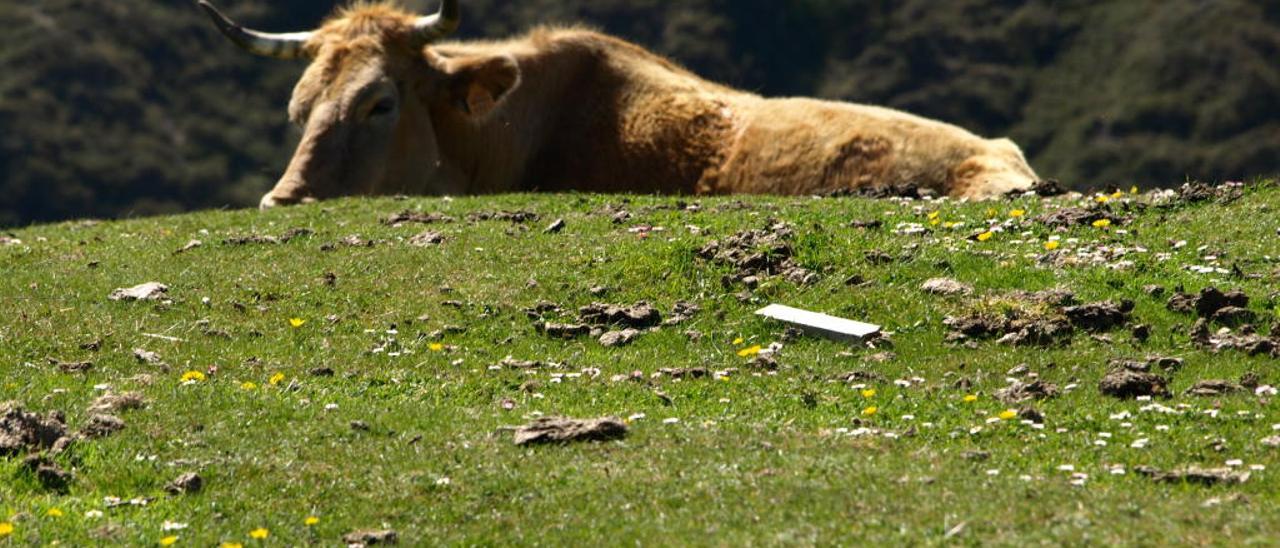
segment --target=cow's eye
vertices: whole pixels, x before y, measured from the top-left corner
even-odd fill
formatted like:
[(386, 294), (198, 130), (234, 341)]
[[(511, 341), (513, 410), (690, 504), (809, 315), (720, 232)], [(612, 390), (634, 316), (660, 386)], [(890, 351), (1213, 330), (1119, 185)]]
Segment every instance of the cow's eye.
[(376, 103), (370, 111), (369, 117), (385, 116), (393, 112), (395, 108), (395, 102), (392, 98), (387, 98)]

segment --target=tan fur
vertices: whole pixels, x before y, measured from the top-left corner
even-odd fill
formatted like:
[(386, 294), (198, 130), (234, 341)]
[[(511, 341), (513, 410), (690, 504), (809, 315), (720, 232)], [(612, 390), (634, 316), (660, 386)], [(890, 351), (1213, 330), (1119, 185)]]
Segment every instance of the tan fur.
[[(982, 199), (1029, 187), (1038, 179), (1016, 145), (1006, 139), (988, 140), (951, 125), (884, 108), (802, 98), (768, 99), (705, 81), (668, 60), (619, 39), (581, 28), (541, 28), (511, 40), (442, 43), (411, 52), (409, 34), (415, 16), (384, 4), (366, 4), (346, 10), (326, 23), (307, 46), (314, 62), (296, 89), (290, 115), (306, 122), (317, 105), (334, 103), (353, 110), (351, 91), (380, 69), (413, 97), (407, 98), (385, 168), (377, 180), (322, 192), (306, 188), (324, 175), (305, 162), (282, 178), (281, 196), (386, 193), (484, 193), (534, 190), (698, 194), (810, 194), (878, 186), (914, 184), (956, 197)], [(343, 124), (341, 114), (328, 123)]]

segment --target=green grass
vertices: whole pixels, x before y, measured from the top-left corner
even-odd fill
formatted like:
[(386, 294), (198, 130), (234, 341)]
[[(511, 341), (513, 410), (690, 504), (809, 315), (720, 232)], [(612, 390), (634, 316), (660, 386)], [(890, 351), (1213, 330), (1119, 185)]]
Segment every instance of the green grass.
[[(700, 213), (650, 208), (676, 202), (669, 198), (631, 198), (632, 220), (616, 225), (600, 210), (617, 196), (531, 195), (460, 199), (347, 200), (268, 212), (230, 211), (97, 224), (71, 223), (18, 230), (21, 245), (0, 246), (0, 397), (38, 411), (63, 410), (76, 428), (102, 386), (144, 394), (148, 408), (120, 413), (129, 426), (116, 436), (79, 444), (55, 460), (77, 476), (67, 495), (43, 491), (16, 459), (0, 460), (0, 517), (16, 528), (1, 544), (152, 544), (173, 533), (182, 545), (253, 544), (247, 532), (266, 527), (271, 545), (333, 544), (353, 529), (395, 528), (405, 544), (706, 545), (845, 544), (1266, 544), (1280, 526), (1277, 450), (1261, 445), (1280, 418), (1267, 400), (1251, 393), (1208, 399), (1181, 395), (1195, 381), (1258, 372), (1266, 383), (1280, 383), (1275, 359), (1195, 349), (1186, 334), (1193, 317), (1166, 310), (1143, 286), (1242, 287), (1271, 326), (1279, 266), (1280, 186), (1263, 182), (1235, 203), (1139, 209), (1113, 202), (1115, 212), (1134, 209), (1132, 222), (1107, 230), (1081, 226), (1063, 234), (1065, 255), (1098, 245), (1145, 247), (1129, 269), (1039, 264), (1050, 230), (1031, 218), (1068, 201), (1031, 199), (985, 204), (753, 198), (733, 209), (734, 199), (702, 199)], [(1070, 288), (1083, 301), (1133, 299), (1135, 320), (1155, 327), (1146, 345), (1117, 329), (1109, 344), (1078, 333), (1070, 345), (1045, 349), (1014, 348), (987, 341), (972, 349), (945, 345), (943, 320), (1014, 289)], [(701, 245), (741, 230), (764, 227), (770, 217), (792, 223), (799, 262), (823, 274), (817, 285), (799, 287), (780, 279), (767, 281), (747, 303), (720, 282), (731, 269), (696, 258)], [(608, 350), (591, 339), (553, 340), (538, 333), (523, 309), (545, 299), (563, 306), (569, 319), (582, 304), (652, 302), (667, 315), (677, 300), (695, 301), (703, 310), (686, 324), (643, 335), (630, 346)], [(783, 330), (751, 314), (769, 301), (880, 323), (893, 333), (895, 360), (869, 362), (875, 351), (807, 337), (785, 345), (776, 375), (751, 370), (733, 342), (769, 345)], [(1181, 416), (1139, 412), (1146, 403), (1105, 398), (1096, 388), (1110, 358), (1182, 357), (1187, 366), (1172, 375), (1173, 405), (1188, 405)], [(513, 446), (508, 428), (539, 414), (586, 417), (643, 415), (623, 441), (524, 448)], [(1070, 392), (1035, 405), (1048, 417), (1043, 431), (1012, 421), (987, 423), (1006, 407), (992, 398), (1011, 368), (1022, 363)], [(1241, 486), (1157, 484), (1132, 472), (1134, 465), (1221, 467), (1229, 458), (1268, 467)], [(612, 381), (614, 375), (690, 366), (741, 369), (726, 380)], [(926, 382), (907, 388), (876, 382), (872, 398), (830, 377), (859, 368)], [(111, 290), (151, 281), (169, 284), (172, 305), (108, 302)], [(403, 209), (449, 213), (459, 223), (393, 228), (379, 221)], [(935, 297), (917, 290), (924, 279), (948, 275), (976, 286), (974, 297)], [(316, 232), (281, 245), (227, 246), (223, 238), (254, 233), (278, 235), (295, 227)], [(524, 209), (543, 216), (525, 230), (507, 221), (462, 221), (467, 212)], [(925, 223), (935, 209), (942, 221), (966, 221), (968, 228), (913, 236), (892, 233), (899, 222)], [(991, 208), (1003, 220), (1013, 208), (1028, 216), (986, 242), (970, 241)], [(204, 475), (204, 492), (174, 498), (163, 493), (165, 483), (188, 470)], [(1250, 277), (1193, 273), (1184, 266), (1203, 263), (1201, 245)], [(488, 369), (507, 356), (566, 364), (534, 373)], [(405, 241), (428, 227), (447, 235), (442, 246), (417, 249)], [(46, 358), (96, 363), (88, 374), (61, 374)], [(378, 241), (374, 247), (319, 248), (353, 233)], [(146, 507), (104, 508), (107, 497), (154, 497)], [(169, 369), (136, 361), (134, 347), (158, 352)], [(184, 371), (218, 368), (205, 382), (181, 386)], [(440, 340), (452, 351), (432, 352), (430, 332), (463, 325)], [(899, 434), (854, 437), (837, 430), (861, 427)], [(863, 258), (873, 248), (899, 259), (879, 266)], [(574, 373), (596, 367), (602, 374), (553, 381), (552, 373)], [(666, 228), (643, 238), (626, 230), (641, 223)], [(1071, 485), (1066, 463), (1089, 477), (1083, 486)], [(559, 216), (569, 224), (560, 235), (541, 230)], [(849, 227), (853, 219), (885, 222), (871, 230)], [(164, 521), (189, 524), (183, 531), (161, 532)], [(971, 449), (990, 452), (986, 462), (964, 458)], [(308, 376), (317, 367), (333, 367), (335, 377)], [(595, 284), (612, 288), (601, 298), (587, 292)], [(98, 338), (104, 342), (96, 353), (79, 347)], [(176, 255), (191, 238), (206, 245)], [(690, 328), (705, 334), (694, 343), (682, 333)], [(1129, 447), (1139, 437), (1152, 440), (1145, 450)], [(962, 376), (973, 383), (967, 391), (952, 387)], [(1128, 428), (1110, 416), (1131, 412)], [(1123, 465), (1130, 473), (1112, 476), (1109, 465)], [(870, 283), (845, 286), (854, 273)], [(393, 337), (389, 352), (370, 352)]]

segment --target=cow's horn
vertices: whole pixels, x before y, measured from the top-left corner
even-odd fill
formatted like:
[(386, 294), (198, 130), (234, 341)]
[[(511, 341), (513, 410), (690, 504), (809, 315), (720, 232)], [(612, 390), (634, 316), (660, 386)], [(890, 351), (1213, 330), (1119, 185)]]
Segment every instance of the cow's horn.
[(461, 14), (458, 0), (443, 0), (439, 12), (435, 15), (420, 17), (415, 24), (419, 45), (425, 45), (445, 37), (454, 32), (459, 28), (461, 21)]
[(233, 42), (242, 48), (256, 55), (284, 59), (295, 59), (303, 56), (303, 47), (312, 36), (313, 32), (284, 33), (280, 34), (266, 33), (248, 29), (231, 20), (205, 0), (199, 0), (198, 4), (209, 16), (221, 32)]

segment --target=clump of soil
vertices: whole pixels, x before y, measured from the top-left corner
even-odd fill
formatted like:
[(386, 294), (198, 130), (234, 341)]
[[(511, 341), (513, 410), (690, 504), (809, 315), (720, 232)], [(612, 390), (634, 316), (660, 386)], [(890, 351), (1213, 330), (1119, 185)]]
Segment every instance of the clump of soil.
[(1115, 224), (1120, 224), (1123, 220), (1104, 208), (1063, 208), (1040, 216), (1036, 220), (1050, 227), (1057, 228), (1069, 228), (1075, 226), (1090, 226), (1099, 221), (1105, 220)]
[(634, 341), (640, 334), (639, 330), (628, 328), (617, 331), (609, 331), (600, 336), (599, 341), (602, 346), (607, 347), (618, 347), (627, 345)]
[(424, 224), (451, 223), (456, 221), (456, 218), (440, 213), (425, 213), (409, 211), (405, 211), (400, 213), (394, 214), (383, 220), (383, 224), (389, 225), (393, 227), (399, 227), (411, 223)]
[(66, 433), (65, 418), (61, 412), (53, 411), (43, 417), (27, 412), (15, 402), (0, 404), (0, 457), (12, 457), (23, 453), (36, 452), (52, 449), (64, 438), (68, 440)]
[(661, 374), (676, 379), (694, 379), (707, 378), (711, 376), (710, 370), (704, 367), (695, 367), (691, 368), (663, 368), (658, 371)]
[(63, 373), (86, 373), (94, 367), (94, 363), (89, 361), (79, 362), (64, 362), (51, 358), (48, 360), (50, 364), (58, 368)]
[(196, 493), (202, 490), (204, 483), (204, 479), (197, 473), (189, 472), (181, 475), (170, 482), (165, 486), (165, 490), (172, 495), (176, 495)]
[(591, 327), (583, 324), (574, 324), (552, 323), (548, 322), (537, 324), (538, 330), (551, 337), (565, 339), (572, 339), (587, 335), (591, 332)]
[(515, 430), (514, 439), (515, 445), (525, 445), (587, 441), (607, 441), (625, 437), (628, 429), (625, 423), (619, 419), (610, 417), (586, 420), (557, 417), (547, 417), (538, 419)]
[(1244, 391), (1244, 387), (1232, 381), (1216, 379), (1204, 380), (1198, 382), (1186, 391), (1186, 395), (1209, 397), (1225, 395)]
[(1242, 331), (1238, 333), (1233, 333), (1227, 330), (1217, 333), (1210, 333), (1208, 321), (1201, 317), (1191, 329), (1191, 340), (1198, 346), (1218, 352), (1224, 350), (1234, 350), (1243, 352), (1250, 356), (1267, 356), (1280, 357), (1280, 336), (1273, 332), (1268, 338), (1251, 331)]
[(582, 322), (590, 325), (603, 326), (609, 325), (630, 328), (642, 329), (656, 326), (661, 323), (662, 317), (659, 311), (649, 303), (641, 301), (629, 307), (602, 303), (594, 303), (579, 309), (579, 317)]
[(140, 409), (146, 406), (146, 402), (140, 394), (131, 392), (120, 394), (108, 393), (94, 400), (88, 408), (89, 413), (101, 414)]
[(22, 464), (22, 468), (33, 475), (44, 489), (65, 494), (74, 478), (73, 474), (62, 469), (48, 456), (41, 454), (31, 454), (26, 457)]
[(349, 547), (360, 547), (372, 545), (389, 545), (398, 543), (398, 535), (396, 531), (392, 530), (364, 530), (349, 533), (343, 536), (343, 542)]
[(1177, 483), (1190, 483), (1208, 486), (1222, 484), (1243, 484), (1250, 478), (1250, 473), (1234, 470), (1230, 468), (1214, 468), (1208, 469), (1193, 466), (1169, 471), (1164, 471), (1148, 466), (1140, 466), (1133, 469), (1137, 473), (1158, 482)]
[(304, 228), (295, 228), (287, 231), (279, 236), (261, 235), (257, 234), (227, 238), (222, 241), (222, 245), (231, 245), (238, 246), (245, 245), (262, 244), (275, 245), (288, 243), (292, 240), (297, 238), (310, 236), (314, 234), (312, 230)]
[(1180, 291), (1171, 296), (1166, 306), (1171, 311), (1187, 313), (1194, 312), (1201, 318), (1213, 318), (1216, 313), (1227, 308), (1236, 308), (1247, 309), (1249, 302), (1249, 298), (1243, 291), (1235, 290), (1225, 293), (1215, 287), (1206, 287), (1197, 295), (1192, 295)]
[(91, 416), (88, 422), (80, 431), (80, 435), (86, 438), (91, 439), (103, 438), (114, 434), (124, 429), (125, 425), (123, 420), (113, 415), (101, 414), (96, 414)]
[(677, 325), (690, 319), (702, 309), (697, 304), (685, 301), (678, 301), (674, 304), (672, 313), (667, 319), (662, 322), (662, 326), (668, 326)]
[(540, 216), (536, 213), (525, 211), (499, 211), (497, 212), (477, 212), (469, 214), (466, 217), (469, 222), (476, 222), (493, 220), (504, 221), (521, 224), (540, 221)]
[(444, 235), (438, 232), (432, 231), (425, 231), (412, 237), (408, 241), (409, 244), (416, 247), (429, 247), (439, 245), (443, 243), (445, 239)]
[[(1029, 190), (1041, 197), (1054, 197), (1066, 194), (1066, 191), (1058, 180), (1053, 179), (1037, 181)], [(1015, 195), (1020, 195), (1022, 191), (1011, 191)]]
[(1201, 182), (1184, 183), (1178, 190), (1178, 200), (1185, 203), (1197, 203), (1211, 200), (1221, 204), (1233, 202), (1243, 196), (1243, 185), (1238, 183), (1229, 183), (1221, 185), (1211, 185)]
[(169, 286), (155, 282), (150, 282), (129, 288), (118, 288), (112, 291), (108, 296), (108, 300), (119, 301), (153, 301), (166, 299), (168, 294)]
[(698, 251), (697, 256), (713, 263), (732, 267), (736, 270), (722, 280), (726, 286), (741, 283), (753, 288), (769, 276), (780, 276), (793, 283), (804, 285), (815, 283), (819, 278), (818, 274), (800, 266), (794, 259), (794, 250), (790, 242), (794, 239), (794, 231), (785, 223), (771, 220), (767, 228), (743, 231), (723, 239), (709, 242)]
[(1119, 361), (1113, 362), (1110, 370), (1099, 383), (1099, 391), (1105, 395), (1123, 399), (1130, 399), (1142, 396), (1152, 396), (1169, 397), (1168, 382), (1166, 378), (1150, 372), (1150, 365), (1138, 362)]
[(1077, 328), (1092, 332), (1106, 332), (1128, 322), (1133, 305), (1127, 302), (1117, 304), (1110, 301), (1080, 305), (1075, 305), (1074, 295), (1066, 291), (1053, 290), (1033, 293), (1016, 292), (1002, 298), (986, 300), (980, 310), (965, 315), (947, 317), (943, 323), (952, 330), (945, 339), (951, 343), (961, 343), (972, 340), (997, 339), (1000, 343), (1018, 346), (1050, 346), (1069, 343)]
[(1016, 381), (1004, 388), (997, 390), (994, 395), (999, 401), (1010, 404), (1020, 403), (1024, 401), (1045, 399), (1057, 396), (1060, 391), (1056, 385), (1038, 379), (1030, 382)]
[(923, 283), (920, 289), (926, 293), (948, 296), (955, 295), (967, 295), (973, 293), (973, 287), (950, 278), (933, 278)]

